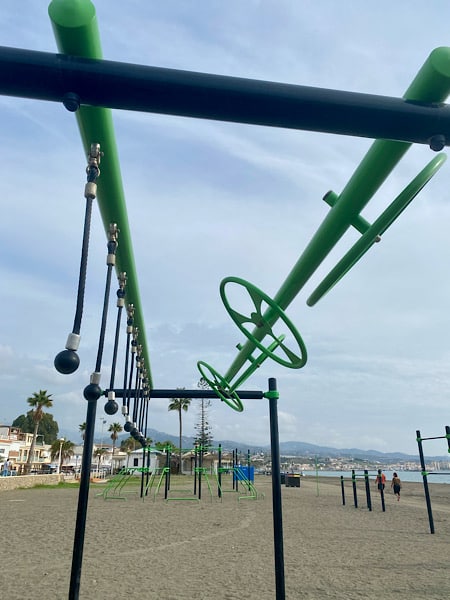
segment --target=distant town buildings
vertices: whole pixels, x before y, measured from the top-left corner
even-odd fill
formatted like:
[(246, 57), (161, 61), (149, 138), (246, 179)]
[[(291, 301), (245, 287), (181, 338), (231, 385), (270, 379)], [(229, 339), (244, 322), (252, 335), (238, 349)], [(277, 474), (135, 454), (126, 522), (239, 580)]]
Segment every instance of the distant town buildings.
[[(301, 473), (307, 471), (328, 471), (375, 470), (379, 468), (386, 470), (417, 471), (421, 469), (419, 460), (405, 460), (379, 461), (346, 456), (337, 457), (281, 455), (281, 472)], [(33, 434), (22, 432), (20, 428), (0, 424), (0, 466), (8, 459), (11, 463), (11, 475), (19, 475), (24, 473), (32, 443)], [(116, 472), (124, 467), (137, 468), (144, 466), (142, 448), (125, 453), (116, 447), (113, 454), (112, 444), (94, 444), (90, 470), (101, 476)], [(42, 435), (38, 435), (34, 448), (34, 453), (31, 463), (31, 473), (35, 474), (55, 472), (59, 469), (63, 472), (77, 474), (81, 469), (83, 445), (74, 446), (72, 455), (59, 461), (58, 457), (51, 458), (51, 446), (44, 443)], [(251, 464), (256, 473), (270, 473), (272, 468), (270, 453), (258, 452), (251, 455), (246, 453), (238, 453), (236, 458), (228, 451), (224, 450), (221, 457), (222, 467), (232, 466), (234, 460), (240, 465)], [(195, 451), (183, 452), (182, 458), (181, 473), (190, 474), (195, 467)], [(213, 471), (218, 468), (218, 460), (217, 451), (203, 454), (203, 466)], [(150, 469), (165, 466), (165, 453), (155, 450), (150, 453)], [(428, 467), (436, 471), (443, 470), (450, 470), (450, 461), (442, 459), (430, 461)], [(171, 470), (176, 473), (180, 472), (178, 453), (173, 453), (171, 459)]]
[[(22, 432), (20, 428), (0, 424), (0, 466), (8, 459), (11, 463), (10, 474), (14, 476), (23, 474), (27, 463), (32, 444), (33, 434)], [(74, 445), (73, 453), (69, 458), (59, 457), (51, 458), (51, 446), (43, 442), (43, 436), (38, 434), (34, 448), (33, 457), (31, 463), (31, 474), (46, 474), (60, 470), (67, 473), (78, 473), (81, 468), (83, 445)], [(128, 455), (116, 448), (113, 457), (112, 446), (108, 444), (94, 444), (91, 466), (101, 473), (119, 469), (126, 464)], [(99, 448), (103, 452), (98, 452)]]

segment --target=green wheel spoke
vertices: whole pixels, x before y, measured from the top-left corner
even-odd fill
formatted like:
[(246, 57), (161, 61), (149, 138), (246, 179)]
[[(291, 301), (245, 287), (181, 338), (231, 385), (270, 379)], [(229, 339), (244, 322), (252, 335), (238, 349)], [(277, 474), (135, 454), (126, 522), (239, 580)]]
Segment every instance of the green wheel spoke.
[[(233, 277), (228, 277), (221, 281), (220, 292), (225, 308), (238, 327), (251, 342), (262, 351), (265, 356), (271, 358), (280, 364), (289, 368), (301, 368), (306, 364), (307, 356), (306, 348), (300, 335), (293, 324), (281, 308), (269, 296), (247, 281)], [(225, 293), (225, 285), (231, 283), (244, 287), (248, 293), (256, 309), (250, 317), (246, 317), (232, 308)], [(291, 334), (300, 348), (300, 355), (287, 348), (273, 332), (272, 327), (280, 318)], [(267, 348), (262, 342), (267, 337), (272, 338), (283, 351), (286, 358), (281, 357), (274, 353), (270, 344)], [(255, 326), (252, 332), (245, 327), (246, 323), (251, 323)], [(267, 306), (267, 310), (262, 314), (263, 301)]]
[(197, 366), (202, 376), (209, 385), (221, 400), (225, 402), (229, 407), (238, 412), (242, 412), (244, 409), (242, 402), (236, 392), (232, 390), (230, 385), (225, 378), (221, 375), (212, 367), (203, 361), (198, 361)]

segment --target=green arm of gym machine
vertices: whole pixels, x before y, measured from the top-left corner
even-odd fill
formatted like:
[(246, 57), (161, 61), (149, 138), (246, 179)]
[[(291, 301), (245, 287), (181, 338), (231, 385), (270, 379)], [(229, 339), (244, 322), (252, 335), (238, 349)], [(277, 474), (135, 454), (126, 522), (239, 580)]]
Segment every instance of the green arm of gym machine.
[[(282, 310), (286, 310), (305, 284), (351, 225), (404, 155), (412, 144), (408, 142), (377, 139), (373, 143), (335, 203), (321, 224), (273, 299)], [(437, 103), (444, 102), (450, 92), (450, 47), (439, 47), (432, 51), (403, 97), (410, 102)], [(243, 366), (251, 355), (255, 348), (255, 343), (249, 339), (242, 347), (223, 378), (230, 382)], [(269, 309), (264, 317), (272, 326), (276, 319), (276, 315)], [(255, 339), (260, 339), (262, 329), (253, 331)]]
[[(141, 345), (150, 387), (153, 387), (148, 348), (131, 236), (112, 117), (111, 110), (102, 107), (80, 106), (76, 113), (77, 121), (82, 140), (85, 155), (88, 155), (91, 143), (99, 143), (106, 156), (101, 164), (101, 175), (98, 180), (97, 200), (106, 233), (110, 223), (117, 223), (120, 230), (119, 243), (116, 256), (116, 272), (127, 272), (126, 303), (135, 306), (134, 323), (139, 329), (138, 341)], [(51, 0), (48, 10), (59, 51), (64, 54), (96, 59), (102, 59), (102, 51), (95, 9), (90, 0)]]

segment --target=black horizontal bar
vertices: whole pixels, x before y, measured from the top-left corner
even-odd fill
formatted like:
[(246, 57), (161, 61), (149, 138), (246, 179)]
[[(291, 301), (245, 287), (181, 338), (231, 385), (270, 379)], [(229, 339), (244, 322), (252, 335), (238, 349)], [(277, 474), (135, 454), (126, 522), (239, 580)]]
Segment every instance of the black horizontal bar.
[[(217, 393), (212, 390), (206, 390), (196, 389), (192, 390), (180, 389), (152, 389), (149, 393), (149, 398), (193, 398), (218, 399)], [(260, 391), (255, 391), (235, 390), (241, 400), (250, 399), (260, 399), (264, 398), (264, 392)], [(115, 389), (114, 391), (116, 398), (122, 398), (126, 395), (131, 398), (135, 398), (135, 391), (131, 390)], [(102, 395), (107, 396), (109, 390), (104, 390)], [(140, 390), (139, 395), (143, 394)]]
[[(450, 142), (450, 106), (443, 104), (427, 104), (389, 97), (216, 75), (69, 56), (0, 46), (0, 94), (11, 96), (61, 102), (74, 111), (74, 95), (84, 105), (182, 116), (374, 138), (429, 144), (432, 137), (442, 135), (446, 144)], [(71, 94), (70, 104), (66, 99)]]
[(444, 439), (446, 439), (446, 435), (442, 435), (444, 436), (427, 437), (421, 438), (422, 441), (427, 440)]

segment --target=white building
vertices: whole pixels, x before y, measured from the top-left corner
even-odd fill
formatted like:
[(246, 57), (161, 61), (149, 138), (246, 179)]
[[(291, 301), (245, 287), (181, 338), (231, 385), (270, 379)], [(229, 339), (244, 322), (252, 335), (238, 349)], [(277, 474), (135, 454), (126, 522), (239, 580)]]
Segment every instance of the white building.
[(148, 451), (145, 452), (145, 459), (143, 448), (133, 451), (128, 455), (127, 460), (124, 466), (126, 467), (133, 468), (149, 467), (153, 473), (156, 469), (164, 466), (165, 456), (162, 452), (155, 450), (150, 450), (150, 462), (148, 465)]
[[(32, 433), (23, 433), (20, 428), (4, 425), (0, 425), (0, 466), (7, 458), (11, 461), (14, 474), (19, 474), (23, 471), (28, 459), (33, 437)], [(39, 471), (50, 464), (50, 445), (44, 444), (42, 435), (38, 435), (35, 443), (33, 456), (31, 464), (31, 471)]]

